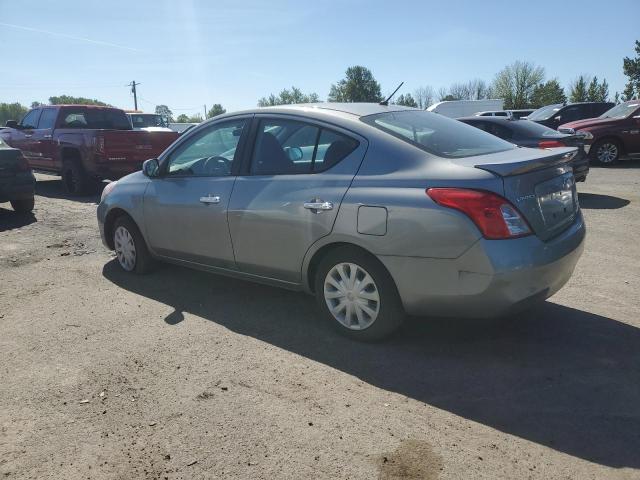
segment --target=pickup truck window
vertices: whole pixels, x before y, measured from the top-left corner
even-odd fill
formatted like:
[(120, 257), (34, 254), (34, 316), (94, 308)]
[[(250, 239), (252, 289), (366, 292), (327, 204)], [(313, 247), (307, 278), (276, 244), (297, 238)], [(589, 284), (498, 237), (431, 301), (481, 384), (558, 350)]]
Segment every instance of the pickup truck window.
[(65, 128), (96, 129), (132, 130), (131, 124), (123, 111), (115, 109), (73, 108), (68, 108), (63, 111), (63, 118), (60, 127)]
[(41, 111), (40, 109), (35, 109), (26, 114), (21, 121), (20, 124), (24, 129), (37, 129), (38, 121)]
[(57, 110), (52, 108), (45, 108), (42, 112), (40, 119), (38, 123), (38, 129), (53, 129), (54, 127), (55, 121), (57, 117)]

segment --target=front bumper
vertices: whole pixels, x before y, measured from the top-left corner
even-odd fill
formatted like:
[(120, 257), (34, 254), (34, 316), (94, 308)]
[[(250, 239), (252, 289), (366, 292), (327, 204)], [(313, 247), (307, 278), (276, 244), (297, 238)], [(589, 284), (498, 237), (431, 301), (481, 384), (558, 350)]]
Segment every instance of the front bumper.
[(581, 213), (575, 223), (559, 236), (547, 242), (543, 242), (534, 235), (512, 240), (479, 240), (466, 252), (456, 259), (445, 259), (387, 256), (379, 256), (395, 280), (405, 311), (411, 315), (482, 318), (500, 316), (523, 307), (532, 302), (545, 299), (557, 292), (569, 279), (582, 252), (585, 235), (585, 228)]
[(27, 172), (19, 173), (14, 176), (0, 178), (0, 202), (5, 202), (15, 200), (29, 199), (35, 196), (35, 178), (32, 172)]

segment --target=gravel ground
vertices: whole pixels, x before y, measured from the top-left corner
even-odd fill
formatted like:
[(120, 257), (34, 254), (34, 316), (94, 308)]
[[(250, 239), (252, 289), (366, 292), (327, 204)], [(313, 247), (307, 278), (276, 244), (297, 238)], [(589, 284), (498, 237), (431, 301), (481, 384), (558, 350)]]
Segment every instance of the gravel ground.
[(0, 213), (0, 473), (6, 478), (70, 479), (101, 478), (136, 479), (246, 478), (459, 479), (640, 478), (640, 215), (640, 162), (609, 169), (592, 169), (586, 184), (579, 184), (580, 199), (589, 229), (585, 252), (570, 283), (538, 310), (515, 316), (505, 323), (434, 319), (411, 319), (396, 338), (379, 345), (358, 344), (336, 335), (316, 314), (312, 297), (172, 266), (161, 266), (149, 276), (130, 276), (119, 271), (112, 256), (100, 243), (95, 217), (96, 198), (68, 199), (57, 177), (39, 176), (34, 216), (18, 217), (4, 203)]

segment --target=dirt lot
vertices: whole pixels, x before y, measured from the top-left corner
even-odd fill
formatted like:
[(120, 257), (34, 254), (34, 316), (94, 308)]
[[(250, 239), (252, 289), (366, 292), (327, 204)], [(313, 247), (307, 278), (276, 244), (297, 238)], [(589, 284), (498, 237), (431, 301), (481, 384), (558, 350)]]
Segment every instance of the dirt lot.
[(245, 478), (461, 479), (640, 478), (640, 162), (613, 169), (593, 169), (586, 184), (578, 185), (589, 232), (585, 252), (570, 283), (542, 307), (498, 325), (475, 321), (412, 319), (398, 336), (385, 344), (363, 345), (339, 337), (316, 316), (312, 297), (170, 266), (162, 266), (149, 276), (124, 275), (100, 242), (95, 218), (96, 198), (66, 199), (58, 178), (40, 176), (34, 217), (19, 217), (0, 207), (0, 473), (5, 478), (104, 478), (137, 479)]

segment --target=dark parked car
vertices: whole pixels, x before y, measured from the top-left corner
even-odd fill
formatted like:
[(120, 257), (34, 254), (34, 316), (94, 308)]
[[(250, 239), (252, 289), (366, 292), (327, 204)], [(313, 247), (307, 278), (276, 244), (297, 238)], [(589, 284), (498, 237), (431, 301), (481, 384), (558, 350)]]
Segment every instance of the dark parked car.
[(637, 159), (640, 155), (640, 100), (633, 100), (618, 105), (596, 118), (568, 123), (563, 125), (558, 129), (562, 132), (580, 135), (584, 138), (586, 145), (591, 145), (590, 154), (593, 160), (602, 165), (610, 165), (616, 163), (622, 154)]
[(555, 130), (562, 124), (579, 120), (584, 119), (597, 117), (613, 107), (615, 103), (607, 102), (582, 102), (584, 103), (560, 104), (549, 105), (536, 110), (526, 117), (527, 119), (549, 127)]
[(34, 206), (34, 200), (35, 178), (26, 160), (19, 150), (10, 147), (0, 139), (0, 203), (9, 201), (15, 211), (21, 213), (26, 213), (32, 211)]
[(480, 117), (474, 116), (457, 119), (463, 122), (478, 128), (501, 138), (522, 147), (537, 148), (578, 147), (578, 152), (571, 162), (576, 181), (585, 181), (589, 170), (588, 146), (585, 150), (584, 137), (580, 135), (562, 133), (540, 124), (527, 120), (518, 120), (501, 117)]

